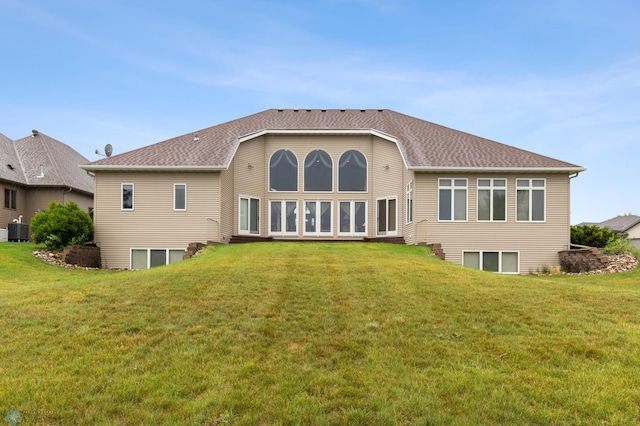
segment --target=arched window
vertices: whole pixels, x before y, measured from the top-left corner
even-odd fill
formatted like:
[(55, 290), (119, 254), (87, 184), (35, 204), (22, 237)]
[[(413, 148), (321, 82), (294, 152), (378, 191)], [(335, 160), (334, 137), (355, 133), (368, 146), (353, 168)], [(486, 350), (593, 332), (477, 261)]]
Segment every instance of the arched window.
[(360, 152), (356, 150), (349, 150), (342, 154), (339, 163), (339, 191), (352, 192), (367, 192), (367, 162), (365, 156)]
[(298, 162), (296, 156), (289, 150), (282, 149), (277, 151), (271, 156), (270, 163), (270, 171), (269, 178), (270, 180), (269, 191), (298, 191)]
[(304, 179), (304, 191), (332, 191), (333, 188), (332, 175), (333, 166), (331, 157), (328, 153), (322, 150), (314, 150), (307, 155), (305, 160)]

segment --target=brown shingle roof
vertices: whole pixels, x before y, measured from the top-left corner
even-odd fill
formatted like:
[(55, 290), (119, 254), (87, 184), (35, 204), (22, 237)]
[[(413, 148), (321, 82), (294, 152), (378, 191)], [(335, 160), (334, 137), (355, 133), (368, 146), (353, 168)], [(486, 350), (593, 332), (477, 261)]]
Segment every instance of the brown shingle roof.
[(33, 135), (17, 140), (13, 142), (24, 176), (25, 183), (30, 186), (65, 186), (93, 194), (94, 190), (94, 179), (78, 166), (88, 164), (89, 160), (67, 145), (42, 133), (35, 131)]
[(84, 167), (88, 170), (123, 168), (201, 167), (223, 168), (228, 166), (242, 137), (263, 131), (273, 132), (284, 131), (374, 131), (389, 135), (392, 140), (396, 141), (407, 167), (415, 169), (552, 169), (573, 172), (585, 170), (579, 166), (523, 150), (386, 109), (376, 110), (303, 109), (297, 110), (272, 109), (194, 132), (98, 161)]
[(0, 134), (0, 157), (2, 162), (0, 165), (0, 179), (9, 181), (24, 185), (26, 184), (26, 179), (23, 172), (20, 160), (15, 150), (14, 141), (10, 139), (2, 134)]
[(640, 216), (634, 215), (628, 215), (624, 216), (618, 216), (597, 224), (600, 227), (604, 227), (608, 228), (613, 231), (620, 231), (624, 232), (629, 230), (631, 228), (640, 223)]

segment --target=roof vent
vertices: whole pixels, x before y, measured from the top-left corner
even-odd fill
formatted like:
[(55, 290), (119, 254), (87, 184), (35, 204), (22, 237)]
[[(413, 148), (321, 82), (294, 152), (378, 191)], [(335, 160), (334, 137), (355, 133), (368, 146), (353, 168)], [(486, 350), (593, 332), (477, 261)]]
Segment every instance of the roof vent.
[(35, 137), (39, 135), (39, 131), (35, 129), (33, 129), (32, 132), (32, 136)]
[(199, 137), (197, 133), (194, 133), (193, 140), (194, 141), (199, 141), (200, 138)]

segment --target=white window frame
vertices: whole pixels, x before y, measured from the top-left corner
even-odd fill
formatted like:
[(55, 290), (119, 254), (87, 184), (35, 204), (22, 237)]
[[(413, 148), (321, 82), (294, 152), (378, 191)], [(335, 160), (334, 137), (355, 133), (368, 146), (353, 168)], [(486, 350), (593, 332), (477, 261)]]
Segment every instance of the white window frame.
[[(515, 213), (515, 218), (516, 222), (525, 223), (545, 223), (547, 216), (547, 186), (545, 178), (516, 178), (516, 183), (515, 188), (516, 192)], [(528, 214), (528, 219), (524, 220), (518, 218), (518, 195), (519, 191), (528, 191), (528, 201), (529, 205)], [(543, 195), (543, 220), (533, 220), (533, 195), (534, 191), (542, 191)], [(543, 185), (541, 186), (534, 186), (533, 181), (542, 181)], [(528, 182), (526, 186), (519, 186), (519, 182), (524, 182)]]
[(406, 186), (406, 204), (405, 209), (406, 207), (405, 224), (409, 224), (413, 222), (414, 206), (414, 198), (413, 185), (413, 181), (410, 181)]
[[(253, 235), (257, 236), (261, 235), (260, 232), (260, 227), (261, 199), (257, 197), (248, 196), (240, 195), (238, 201), (238, 235)], [(252, 232), (251, 227), (251, 208), (253, 200), (257, 201), (257, 232)], [(242, 200), (247, 200), (248, 209), (247, 214), (247, 229), (242, 229)]]
[[(398, 196), (392, 197), (384, 197), (376, 199), (376, 231), (378, 236), (398, 236)], [(395, 201), (395, 210), (394, 214), (395, 222), (394, 227), (395, 229), (390, 231), (389, 228), (390, 223), (389, 206), (391, 200)], [(381, 201), (384, 201), (385, 215), (386, 218), (385, 223), (385, 229), (380, 231), (380, 211), (379, 207)]]
[(156, 265), (159, 266), (165, 266), (182, 260), (171, 262), (171, 252), (180, 252), (184, 255), (187, 251), (183, 248), (136, 248), (130, 248), (130, 262), (129, 260), (130, 269), (133, 269), (133, 251), (146, 251), (146, 269), (151, 269), (151, 251), (165, 251), (165, 261), (164, 265)]
[[(269, 159), (268, 166), (268, 192), (274, 193), (283, 192), (298, 192), (299, 186), (299, 182), (300, 164), (299, 160), (294, 152), (288, 149), (278, 149), (272, 153)], [(271, 177), (272, 173), (271, 169), (272, 167), (271, 163), (274, 155), (281, 151), (287, 151), (292, 153), (296, 160), (297, 165), (296, 170), (295, 189), (291, 190), (277, 190), (272, 188), (271, 181)]]
[[(186, 211), (187, 209), (187, 184), (185, 183), (174, 183), (173, 188), (173, 210), (176, 211)], [(176, 188), (180, 186), (184, 187), (184, 208), (178, 208), (176, 207), (177, 203), (177, 195)]]
[[(479, 270), (484, 270), (483, 267), (484, 253), (498, 253), (498, 269), (495, 273), (516, 275), (520, 274), (520, 262), (521, 260), (520, 251), (514, 250), (466, 250), (462, 252), (462, 265), (465, 266), (465, 254), (475, 253), (479, 255)], [(517, 254), (517, 271), (513, 272), (503, 272), (503, 254)]]
[[(368, 202), (365, 200), (338, 200), (337, 222), (338, 236), (367, 237), (368, 223)], [(350, 203), (350, 230), (346, 232), (341, 232), (341, 224), (340, 220), (341, 214), (341, 203)], [(364, 232), (356, 232), (355, 227), (355, 213), (356, 215), (355, 207), (356, 203), (363, 203), (365, 212), (364, 213), (365, 219), (364, 228)]]
[[(343, 194), (363, 194), (369, 192), (369, 180), (370, 176), (369, 167), (369, 161), (365, 153), (358, 149), (354, 148), (350, 148), (341, 153), (341, 154), (338, 158), (336, 170), (337, 176), (335, 187), (337, 192)], [(340, 182), (341, 168), (340, 164), (344, 155), (352, 151), (361, 154), (364, 159), (365, 163), (365, 186), (364, 190), (340, 190)]]
[[(281, 200), (269, 200), (268, 213), (269, 220), (268, 223), (268, 235), (273, 236), (298, 236), (298, 220), (299, 204), (298, 200), (294, 200), (290, 199), (286, 200)], [(280, 204), (281, 209), (280, 226), (280, 231), (273, 231), (272, 228), (271, 218), (272, 212), (272, 206), (275, 204)], [(287, 231), (287, 203), (295, 203), (294, 216), (295, 214), (295, 229), (292, 231)]]
[[(438, 178), (438, 222), (468, 222), (468, 216), (469, 204), (468, 200), (469, 196), (469, 187), (467, 178)], [(451, 206), (450, 204), (451, 219), (442, 219), (440, 216), (440, 206), (442, 201), (440, 195), (442, 190), (449, 190), (451, 193)], [(456, 202), (455, 193), (456, 190), (465, 190), (465, 219), (455, 219), (455, 212)], [(464, 186), (458, 186), (457, 183), (464, 181)], [(450, 185), (446, 185), (444, 181), (450, 181)]]
[[(502, 223), (507, 222), (507, 214), (508, 182), (506, 178), (478, 178), (476, 192), (477, 197), (476, 204), (476, 220), (479, 222), (497, 222)], [(495, 219), (494, 192), (497, 190), (504, 190), (505, 195), (504, 212), (504, 219)], [(480, 208), (479, 203), (481, 190), (488, 190), (490, 194), (489, 209), (489, 219), (480, 219)], [(496, 186), (494, 181), (504, 181), (504, 186)], [(485, 185), (481, 186), (480, 182), (486, 180), (490, 181), (488, 186)]]
[[(302, 182), (302, 189), (304, 193), (311, 194), (326, 194), (333, 193), (334, 189), (337, 185), (336, 180), (336, 164), (331, 154), (324, 149), (317, 148), (310, 151), (306, 154), (301, 166), (303, 171)], [(331, 190), (315, 190), (307, 189), (306, 184), (306, 180), (308, 176), (306, 168), (306, 162), (308, 157), (313, 153), (320, 151), (324, 152), (328, 157), (331, 163)]]
[[(121, 185), (120, 198), (121, 202), (120, 205), (121, 211), (134, 211), (135, 207), (135, 185), (132, 183), (122, 183)], [(131, 208), (125, 208), (124, 205), (124, 192), (125, 186), (131, 186)]]
[[(303, 200), (304, 215), (303, 218), (303, 236), (333, 236), (334, 223), (333, 212), (333, 201), (324, 199), (315, 200), (311, 199), (312, 200)], [(330, 222), (329, 231), (322, 232), (321, 228), (322, 208), (322, 203), (329, 203), (330, 207), (329, 208)], [(309, 218), (307, 216), (307, 203), (315, 203), (315, 217)], [(307, 221), (311, 219), (315, 221), (315, 231), (311, 232), (307, 231)]]

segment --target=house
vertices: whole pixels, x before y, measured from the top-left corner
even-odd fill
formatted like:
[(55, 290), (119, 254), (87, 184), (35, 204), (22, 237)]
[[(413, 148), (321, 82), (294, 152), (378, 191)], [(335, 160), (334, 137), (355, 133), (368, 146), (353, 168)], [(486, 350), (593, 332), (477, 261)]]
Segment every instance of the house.
[(635, 247), (640, 248), (640, 216), (634, 215), (621, 215), (623, 216), (618, 216), (599, 223), (591, 224), (603, 228), (607, 228), (613, 231), (617, 231), (625, 233)]
[(506, 273), (526, 273), (560, 264), (558, 252), (570, 246), (570, 180), (585, 168), (388, 110), (294, 109), (271, 109), (88, 164), (81, 167), (95, 174), (95, 241), (101, 248), (104, 268), (145, 268), (178, 261), (190, 242), (232, 242), (242, 238), (285, 240), (399, 240), (408, 244), (441, 244), (447, 260), (477, 268)]
[(0, 241), (6, 241), (10, 236), (7, 230), (15, 223), (29, 224), (33, 215), (46, 208), (52, 200), (63, 204), (69, 201), (74, 201), (85, 211), (90, 212), (93, 207), (93, 192), (94, 186), (93, 177), (77, 166), (90, 162), (69, 146), (33, 129), (32, 135), (15, 141), (0, 133), (0, 186), (3, 191), (4, 204), (0, 212)]

